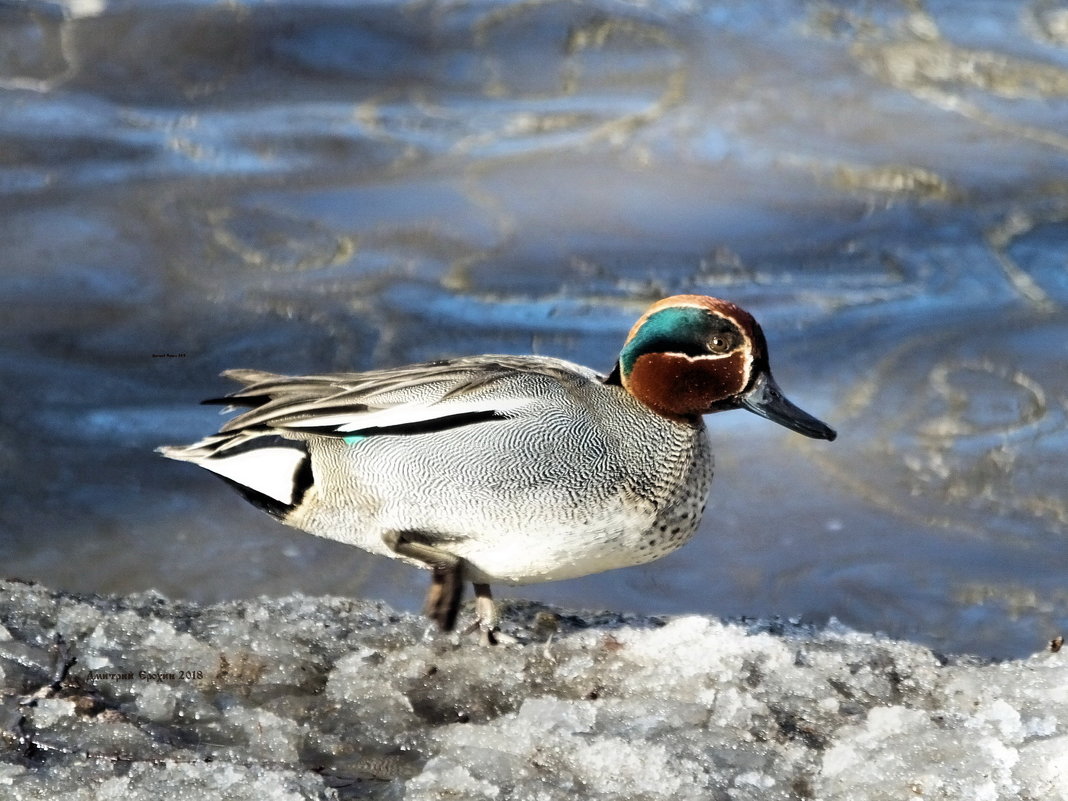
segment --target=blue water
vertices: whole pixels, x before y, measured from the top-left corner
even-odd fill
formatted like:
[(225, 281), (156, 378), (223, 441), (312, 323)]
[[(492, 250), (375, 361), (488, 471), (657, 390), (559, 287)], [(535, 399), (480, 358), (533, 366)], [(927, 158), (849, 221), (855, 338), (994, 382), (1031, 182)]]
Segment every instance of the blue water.
[(371, 596), (415, 610), (426, 579), (422, 573), (278, 526), (201, 470), (161, 460), (151, 449), (209, 434), (222, 419), (196, 402), (229, 388), (216, 374), (231, 366), (294, 372), (364, 369), (474, 352), (547, 353), (609, 370), (627, 329), (651, 300), (680, 291), (722, 295), (746, 306), (764, 323), (778, 380), (797, 403), (839, 429), (837, 443), (811, 443), (740, 411), (708, 418), (718, 465), (703, 530), (685, 549), (650, 566), (505, 592), (578, 607), (828, 619), (951, 650), (1003, 657), (1029, 653), (1068, 628), (1068, 423), (1068, 16), (1054, 4), (928, 2), (918, 9), (896, 2), (503, 3), (163, 3), (85, 0), (12, 4), (0, 9), (0, 303), (0, 380), (0, 561), (4, 573), (76, 591), (126, 592), (150, 588), (200, 600), (295, 591)]

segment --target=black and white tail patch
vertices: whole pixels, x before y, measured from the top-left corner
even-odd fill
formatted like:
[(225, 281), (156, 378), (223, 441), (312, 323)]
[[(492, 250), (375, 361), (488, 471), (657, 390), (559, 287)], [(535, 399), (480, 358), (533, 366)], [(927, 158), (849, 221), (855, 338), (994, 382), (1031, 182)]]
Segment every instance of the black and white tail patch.
[(237, 446), (221, 450), (197, 463), (219, 476), (244, 496), (249, 502), (278, 518), (283, 518), (299, 505), (313, 481), (310, 455), (305, 442), (292, 440), (276, 436), (267, 435), (252, 438)]

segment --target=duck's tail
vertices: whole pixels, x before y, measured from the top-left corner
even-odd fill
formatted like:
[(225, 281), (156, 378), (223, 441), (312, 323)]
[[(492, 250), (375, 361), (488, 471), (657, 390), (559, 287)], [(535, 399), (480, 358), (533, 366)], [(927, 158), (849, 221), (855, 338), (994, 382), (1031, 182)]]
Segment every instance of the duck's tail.
[(167, 458), (194, 463), (216, 474), (237, 490), (251, 503), (280, 519), (285, 519), (302, 501), (305, 494), (314, 482), (309, 451), (306, 441), (282, 437), (272, 431), (244, 431), (211, 436), (190, 445), (163, 446), (155, 450)]

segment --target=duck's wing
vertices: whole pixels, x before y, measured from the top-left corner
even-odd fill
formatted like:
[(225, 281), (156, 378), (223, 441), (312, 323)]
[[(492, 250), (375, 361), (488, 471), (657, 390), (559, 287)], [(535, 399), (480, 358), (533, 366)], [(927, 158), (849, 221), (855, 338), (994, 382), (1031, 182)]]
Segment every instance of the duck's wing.
[(223, 374), (245, 385), (243, 390), (205, 402), (252, 408), (226, 422), (218, 433), (186, 446), (163, 446), (157, 450), (168, 458), (195, 463), (222, 477), (253, 503), (284, 521), (298, 507), (314, 482), (309, 439), (324, 436), (357, 440), (383, 434), (414, 434), (435, 432), (522, 415), (529, 405), (532, 415), (548, 399), (570, 393), (583, 383), (597, 380), (599, 376), (586, 368), (560, 360), (537, 357), (481, 356), (367, 372), (292, 377), (251, 370), (232, 370)]
[(270, 430), (299, 432), (348, 437), (381, 433), (422, 433), (521, 414), (521, 409), (561, 387), (600, 378), (592, 371), (565, 361), (540, 357), (478, 356), (375, 371), (292, 377), (251, 370), (230, 370), (222, 375), (245, 384), (245, 388), (224, 397), (207, 401), (232, 407), (249, 406), (253, 408), (224, 423), (219, 434)]

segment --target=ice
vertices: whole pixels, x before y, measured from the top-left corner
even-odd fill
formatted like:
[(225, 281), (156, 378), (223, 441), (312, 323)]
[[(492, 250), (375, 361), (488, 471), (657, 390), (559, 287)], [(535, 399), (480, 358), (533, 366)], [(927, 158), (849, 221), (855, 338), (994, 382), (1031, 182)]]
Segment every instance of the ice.
[(520, 601), (503, 604), (507, 644), (484, 649), (473, 636), (435, 634), (420, 619), (371, 602), (299, 596), (202, 606), (149, 594), (110, 598), (71, 595), (7, 580), (0, 593), (0, 795), (14, 799), (156, 799), (161, 797), (280, 801), (284, 799), (643, 799), (1006, 799), (1068, 798), (1068, 652), (1048, 650), (1010, 663), (940, 656), (920, 646), (848, 630), (835, 622), (819, 627), (776, 621), (723, 621), (701, 616), (645, 618), (610, 613), (572, 613)]

